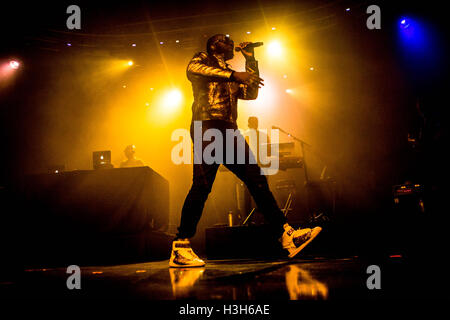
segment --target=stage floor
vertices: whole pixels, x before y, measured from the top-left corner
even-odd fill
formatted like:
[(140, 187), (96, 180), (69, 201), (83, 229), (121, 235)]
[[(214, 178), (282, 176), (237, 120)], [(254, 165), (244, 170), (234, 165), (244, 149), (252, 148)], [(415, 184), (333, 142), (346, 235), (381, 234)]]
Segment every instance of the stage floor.
[[(353, 257), (334, 259), (319, 257), (304, 257), (292, 260), (208, 260), (205, 268), (168, 268), (168, 261), (109, 266), (81, 266), (80, 289), (69, 290), (66, 283), (70, 275), (66, 268), (30, 269), (17, 273), (3, 274), (0, 284), (0, 293), (2, 298), (55, 299), (134, 299), (157, 300), (191, 299), (202, 300), (304, 300), (368, 299), (425, 298), (449, 298), (447, 278), (429, 261), (425, 263), (412, 263), (400, 255), (392, 255), (375, 259)], [(367, 270), (370, 265), (377, 265), (380, 269), (380, 289), (369, 289), (367, 285), (368, 280), (374, 273)], [(374, 277), (368, 282), (375, 283)]]

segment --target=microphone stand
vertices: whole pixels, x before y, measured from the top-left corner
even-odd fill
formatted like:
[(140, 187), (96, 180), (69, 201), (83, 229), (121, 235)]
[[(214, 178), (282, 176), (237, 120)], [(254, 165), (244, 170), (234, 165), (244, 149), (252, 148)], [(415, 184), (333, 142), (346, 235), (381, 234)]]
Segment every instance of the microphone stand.
[[(279, 130), (300, 143), (303, 160), (303, 164), (305, 177), (305, 185), (310, 187), (310, 183), (308, 175), (306, 162), (305, 155), (305, 146), (311, 147), (311, 145), (287, 132), (282, 129), (278, 127), (275, 128)], [(334, 186), (333, 184), (332, 195), (332, 205), (331, 212), (334, 216), (335, 213), (336, 207), (336, 191)], [(309, 208), (311, 217), (310, 218), (311, 221), (317, 221), (318, 219), (322, 214), (316, 216), (311, 212), (311, 208)], [(330, 221), (330, 217), (325, 213), (324, 217), (321, 219), (326, 219), (323, 221)]]
[(311, 145), (310, 145), (304, 141), (296, 137), (282, 129), (278, 127), (275, 128), (277, 129), (285, 134), (290, 137), (299, 142), (301, 147), (302, 156), (305, 179), (306, 184), (310, 183), (309, 182), (309, 178), (307, 168), (305, 153), (305, 146), (311, 147)]

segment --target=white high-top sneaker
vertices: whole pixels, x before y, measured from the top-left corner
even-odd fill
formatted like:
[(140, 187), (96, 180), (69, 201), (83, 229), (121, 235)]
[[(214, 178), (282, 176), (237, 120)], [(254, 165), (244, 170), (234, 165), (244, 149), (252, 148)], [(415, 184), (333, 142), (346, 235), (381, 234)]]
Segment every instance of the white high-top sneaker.
[(169, 262), (169, 267), (203, 267), (206, 263), (196, 255), (192, 249), (190, 243), (188, 239), (173, 240), (171, 256)]
[(321, 232), (322, 228), (320, 227), (316, 227), (312, 229), (308, 228), (296, 230), (286, 223), (283, 227), (285, 231), (280, 239), (283, 248), (289, 252), (289, 258), (292, 258), (300, 252), (304, 248)]

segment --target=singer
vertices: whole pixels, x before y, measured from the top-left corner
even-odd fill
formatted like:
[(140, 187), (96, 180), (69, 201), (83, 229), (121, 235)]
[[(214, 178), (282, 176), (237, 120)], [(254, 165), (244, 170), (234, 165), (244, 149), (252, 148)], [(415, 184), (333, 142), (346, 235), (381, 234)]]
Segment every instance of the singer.
[[(239, 72), (231, 69), (226, 62), (234, 57), (234, 41), (222, 34), (216, 34), (207, 40), (206, 51), (195, 54), (187, 66), (187, 77), (192, 84), (194, 100), (192, 107), (191, 137), (194, 141), (193, 128), (194, 121), (200, 121), (202, 125), (202, 131), (213, 128), (218, 130), (226, 137), (226, 129), (237, 130), (237, 99), (253, 100), (257, 98), (259, 88), (263, 85), (263, 80), (259, 76), (258, 63), (255, 58), (254, 50), (255, 46), (248, 42), (242, 43), (237, 47), (245, 58), (246, 72)], [(235, 161), (231, 164), (224, 163), (226, 167), (245, 183), (256, 204), (269, 224), (273, 227), (275, 241), (278, 240), (287, 252), (287, 256), (292, 258), (314, 239), (321, 230), (321, 227), (294, 230), (287, 222), (286, 218), (279, 208), (268, 186), (266, 177), (262, 174), (259, 165), (254, 163), (237, 164)], [(202, 160), (201, 164), (194, 161), (193, 170), (193, 180), (192, 185), (183, 205), (180, 224), (177, 235), (173, 242), (171, 256), (169, 262), (169, 267), (203, 267), (206, 263), (196, 255), (192, 249), (189, 240), (196, 232), (197, 225), (201, 217), (204, 205), (210, 192), (220, 164), (207, 164)], [(229, 144), (224, 144), (224, 160), (227, 152), (232, 152), (237, 155), (235, 142), (231, 150), (227, 150)], [(246, 160), (251, 152), (247, 143), (245, 143)], [(194, 148), (194, 158), (201, 151)], [(206, 146), (203, 141), (201, 146), (203, 150)]]

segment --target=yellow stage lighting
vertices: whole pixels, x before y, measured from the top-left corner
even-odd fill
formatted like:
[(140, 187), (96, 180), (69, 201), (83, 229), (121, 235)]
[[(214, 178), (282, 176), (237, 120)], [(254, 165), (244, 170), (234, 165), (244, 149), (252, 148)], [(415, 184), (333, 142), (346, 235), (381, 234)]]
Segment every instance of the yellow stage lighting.
[(268, 52), (268, 54), (272, 57), (281, 57), (281, 56), (283, 53), (283, 49), (279, 41), (273, 41), (269, 43), (267, 48)]
[(168, 121), (173, 121), (179, 117), (182, 104), (184, 100), (183, 92), (177, 88), (169, 88), (165, 90), (161, 90), (161, 93), (155, 101), (155, 103), (151, 103), (147, 109), (149, 120), (155, 125), (160, 126), (166, 126)]
[[(92, 78), (103, 79), (108, 78), (112, 76), (118, 75), (130, 69), (130, 67), (134, 65), (134, 63), (132, 60), (118, 59), (99, 59), (95, 61), (95, 69), (92, 69)], [(91, 62), (94, 63), (94, 61)]]
[(279, 111), (277, 107), (280, 99), (280, 89), (278, 86), (278, 82), (272, 78), (268, 76), (269, 77), (264, 77), (265, 81), (265, 85), (259, 91), (258, 96), (256, 100), (242, 101), (244, 108), (241, 109), (243, 113), (242, 116), (244, 118), (256, 114), (262, 118), (260, 119), (269, 119), (277, 115)]
[(172, 89), (167, 92), (164, 96), (162, 102), (164, 108), (168, 108), (165, 110), (172, 111), (173, 111), (177, 109), (180, 105), (183, 99), (183, 96), (180, 90), (176, 89)]

